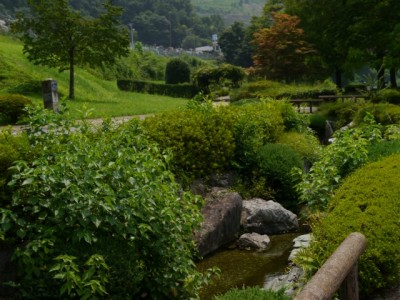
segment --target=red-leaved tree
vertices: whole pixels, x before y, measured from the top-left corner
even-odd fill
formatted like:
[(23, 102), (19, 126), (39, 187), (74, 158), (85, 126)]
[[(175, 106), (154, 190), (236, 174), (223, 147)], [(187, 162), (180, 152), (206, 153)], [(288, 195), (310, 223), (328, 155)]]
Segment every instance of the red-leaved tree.
[(306, 59), (315, 52), (311, 45), (304, 40), (304, 31), (298, 27), (300, 20), (298, 17), (282, 13), (273, 13), (274, 23), (270, 28), (263, 28), (254, 33), (253, 43), (255, 46), (255, 54), (253, 57), (253, 61), (258, 73), (270, 79), (279, 80), (292, 81), (299, 78), (305, 73), (306, 65)]

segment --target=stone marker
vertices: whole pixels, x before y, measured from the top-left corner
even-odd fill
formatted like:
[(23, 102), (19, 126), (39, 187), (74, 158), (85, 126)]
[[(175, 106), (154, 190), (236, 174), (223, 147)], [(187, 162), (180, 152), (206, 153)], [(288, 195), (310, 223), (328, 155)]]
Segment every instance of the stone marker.
[(44, 103), (44, 106), (46, 109), (50, 109), (54, 111), (54, 112), (58, 112), (59, 110), (59, 101), (57, 83), (56, 81), (50, 78), (45, 80), (42, 83), (42, 91)]

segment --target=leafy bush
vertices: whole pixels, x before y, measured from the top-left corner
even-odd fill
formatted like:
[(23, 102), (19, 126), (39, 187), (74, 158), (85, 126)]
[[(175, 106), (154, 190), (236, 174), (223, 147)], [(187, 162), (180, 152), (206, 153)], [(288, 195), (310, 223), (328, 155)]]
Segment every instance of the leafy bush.
[(118, 80), (117, 83), (119, 89), (126, 91), (132, 91), (140, 93), (145, 93), (154, 94), (165, 95), (173, 97), (192, 98), (199, 92), (198, 88), (196, 86), (189, 84), (166, 84), (150, 82), (145, 81), (129, 80)]
[(400, 107), (396, 105), (385, 103), (381, 103), (377, 104), (372, 104), (366, 105), (360, 109), (357, 113), (354, 118), (354, 123), (359, 124), (363, 122), (364, 117), (368, 114), (372, 114), (376, 120), (378, 122), (383, 125), (393, 124), (400, 123)]
[(33, 104), (30, 99), (24, 96), (16, 94), (7, 94), (0, 96), (0, 114), (2, 118), (8, 120), (13, 124), (17, 122), (17, 120), (25, 114), (24, 110), (26, 106)]
[(328, 204), (334, 189), (338, 186), (341, 180), (349, 174), (368, 161), (368, 157), (367, 146), (381, 142), (383, 134), (380, 125), (379, 127), (370, 115), (365, 120), (366, 124), (362, 127), (348, 129), (334, 132), (334, 141), (324, 149), (321, 154), (321, 159), (312, 166), (309, 173), (303, 173), (302, 169), (296, 172), (301, 177), (301, 181), (297, 184), (296, 188), (300, 195), (300, 201), (308, 204), (308, 208), (312, 211), (319, 210), (324, 210)]
[[(181, 191), (167, 167), (170, 157), (169, 152), (160, 152), (158, 146), (146, 140), (137, 119), (116, 129), (109, 123), (105, 123), (101, 128), (95, 129), (84, 123), (68, 127), (68, 121), (61, 120), (61, 116), (44, 112), (34, 115), (30, 122), (29, 137), (32, 145), (40, 145), (42, 150), (32, 164), (21, 161), (13, 169), (15, 173), (10, 184), (14, 191), (11, 207), (0, 210), (2, 220), (0, 234), (9, 242), (15, 241), (14, 260), (18, 267), (18, 291), (23, 299), (68, 296), (73, 298), (89, 296), (93, 298), (107, 294), (107, 298), (118, 299), (147, 297), (153, 299), (186, 299), (196, 295), (203, 277), (196, 271), (192, 260), (194, 247), (191, 234), (201, 220), (200, 199)], [(43, 122), (50, 119), (57, 120), (47, 125), (45, 133), (42, 129)]]
[(322, 116), (327, 119), (335, 122), (335, 128), (338, 129), (349, 124), (351, 122), (352, 122), (357, 113), (365, 104), (360, 103), (356, 103), (353, 101), (338, 102), (340, 101), (332, 103), (325, 103), (319, 106), (317, 114), (318, 115)]
[(298, 257), (298, 261), (311, 275), (321, 266), (348, 234), (357, 231), (363, 233), (369, 242), (365, 253), (361, 257), (359, 261), (359, 276), (361, 299), (368, 296), (380, 289), (389, 288), (398, 283), (400, 278), (400, 235), (398, 218), (400, 211), (398, 203), (400, 191), (398, 180), (400, 173), (399, 163), (400, 155), (393, 155), (381, 161), (366, 165), (347, 178), (335, 193), (328, 214), (318, 223), (313, 228), (314, 241), (309, 248)]
[(333, 82), (329, 81), (314, 85), (296, 84), (285, 84), (272, 81), (264, 80), (262, 81), (250, 82), (242, 85), (239, 89), (235, 90), (231, 93), (231, 101), (237, 101), (242, 99), (261, 98), (268, 98), (268, 97), (280, 99), (287, 98), (291, 99), (302, 98), (316, 98), (320, 95), (327, 94), (337, 94), (336, 86)]
[(325, 116), (322, 115), (317, 113), (318, 114), (311, 114), (309, 118), (310, 122), (310, 123), (309, 127), (315, 132), (320, 140), (320, 141), (324, 141), (325, 137), (326, 124), (327, 120)]
[(293, 208), (297, 206), (297, 194), (294, 187), (295, 185), (291, 172), (294, 167), (302, 168), (303, 164), (301, 155), (288, 146), (281, 144), (265, 144), (259, 151), (257, 157), (257, 168), (254, 172), (254, 178), (257, 180), (264, 177), (268, 188), (272, 189), (275, 193), (276, 201), (288, 208)]
[(388, 156), (395, 154), (400, 153), (400, 140), (393, 140), (391, 141), (383, 141), (379, 143), (374, 144), (367, 147), (368, 157), (368, 161), (372, 162), (380, 160)]
[(21, 160), (25, 160), (29, 158), (30, 149), (29, 142), (27, 138), (24, 134), (13, 135), (11, 128), (7, 128), (0, 131), (0, 207), (5, 207), (9, 205), (11, 201), (11, 192), (7, 188), (7, 183), (11, 178), (12, 173), (9, 169), (16, 161)]
[(191, 177), (205, 176), (220, 172), (226, 169), (230, 164), (235, 148), (233, 129), (234, 119), (232, 119), (225, 108), (212, 108), (212, 103), (206, 103), (195, 105), (188, 109), (168, 112), (145, 119), (144, 124), (149, 136), (159, 144), (164, 149), (170, 148), (174, 155), (172, 162), (175, 171), (181, 178), (186, 176)]
[(177, 58), (173, 59), (172, 59), (167, 63), (165, 73), (165, 80), (166, 84), (176, 84), (181, 83), (190, 82), (190, 69), (188, 64), (182, 60)]
[(278, 139), (278, 143), (287, 145), (300, 154), (305, 163), (310, 164), (314, 163), (316, 161), (320, 158), (321, 150), (322, 150), (318, 140), (316, 137), (309, 133), (301, 133), (293, 131), (289, 131), (282, 134)]
[(400, 91), (395, 89), (383, 89), (377, 92), (374, 99), (371, 99), (375, 102), (386, 102), (392, 104), (400, 104)]
[(256, 287), (247, 287), (249, 288), (237, 289), (232, 289), (223, 295), (214, 297), (214, 300), (240, 300), (244, 299), (249, 300), (287, 300), (291, 299), (284, 295), (284, 289), (277, 292), (270, 290), (266, 290)]

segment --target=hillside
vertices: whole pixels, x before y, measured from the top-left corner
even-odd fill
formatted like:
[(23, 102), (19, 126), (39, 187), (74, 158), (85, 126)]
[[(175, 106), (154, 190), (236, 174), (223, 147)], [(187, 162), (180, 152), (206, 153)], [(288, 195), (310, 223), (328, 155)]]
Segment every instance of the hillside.
[(22, 44), (18, 41), (9, 37), (0, 34), (0, 94), (11, 93), (18, 93), (26, 95), (39, 105), (43, 105), (41, 90), (41, 81), (47, 78), (53, 78), (58, 82), (59, 92), (61, 100), (67, 102), (74, 116), (79, 117), (79, 110), (93, 109), (92, 117), (117, 116), (147, 114), (163, 111), (181, 106), (185, 104), (187, 100), (162, 96), (123, 92), (118, 89), (114, 80), (110, 81), (102, 79), (96, 76), (95, 72), (77, 67), (75, 76), (76, 86), (76, 99), (71, 101), (64, 99), (68, 92), (68, 72), (59, 73), (57, 69), (37, 66), (28, 61), (22, 52)]
[(231, 24), (236, 21), (245, 23), (249, 23), (251, 17), (256, 15), (260, 15), (265, 4), (268, 0), (190, 0), (193, 6), (196, 13), (203, 16), (210, 15), (219, 14), (222, 18), (227, 26)]

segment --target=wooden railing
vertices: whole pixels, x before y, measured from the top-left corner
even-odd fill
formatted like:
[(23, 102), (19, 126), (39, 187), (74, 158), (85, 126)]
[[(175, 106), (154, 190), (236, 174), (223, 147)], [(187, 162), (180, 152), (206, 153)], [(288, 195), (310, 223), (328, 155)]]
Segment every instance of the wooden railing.
[(359, 300), (358, 289), (358, 280), (357, 261), (366, 248), (367, 244), (367, 241), (364, 235), (360, 233), (351, 233), (328, 259), (307, 284), (303, 289), (300, 294), (295, 297), (295, 300), (328, 300), (332, 298), (335, 292), (339, 290), (340, 300)]

